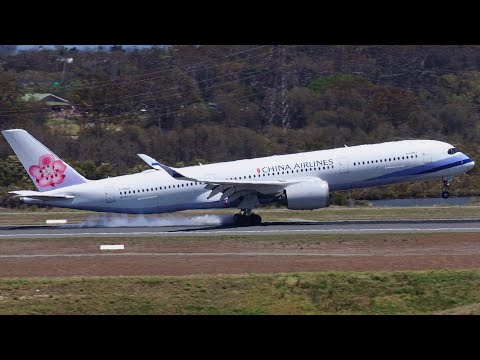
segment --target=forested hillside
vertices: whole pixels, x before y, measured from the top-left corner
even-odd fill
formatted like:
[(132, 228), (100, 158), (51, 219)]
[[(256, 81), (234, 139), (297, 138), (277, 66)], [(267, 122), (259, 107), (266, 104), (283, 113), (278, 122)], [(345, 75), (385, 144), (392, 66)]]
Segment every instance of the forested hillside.
[[(15, 54), (0, 51), (0, 129), (25, 128), (88, 178), (95, 179), (138, 171), (145, 168), (136, 153), (146, 153), (170, 165), (180, 166), (339, 147), (404, 139), (433, 139), (450, 142), (480, 163), (479, 115), (480, 111), (480, 46), (237, 46), (163, 46), (127, 51), (120, 46), (83, 51), (59, 46), (53, 50), (25, 51)], [(17, 204), (5, 193), (12, 189), (34, 189), (27, 175), (16, 159), (3, 136), (0, 140), (0, 207)], [(439, 181), (359, 190), (347, 195), (360, 199), (439, 196), (442, 185)], [(480, 178), (478, 169), (471, 174), (457, 177), (451, 187), (451, 195), (480, 195)], [(46, 103), (21, 100), (26, 93), (51, 93), (67, 100), (73, 108), (68, 114), (55, 112)], [(338, 195), (336, 200), (343, 200), (346, 195)]]

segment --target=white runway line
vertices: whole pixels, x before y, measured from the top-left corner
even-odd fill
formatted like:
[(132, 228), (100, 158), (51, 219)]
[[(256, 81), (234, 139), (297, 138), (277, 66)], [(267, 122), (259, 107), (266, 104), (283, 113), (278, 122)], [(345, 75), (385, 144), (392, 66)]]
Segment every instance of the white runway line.
[(100, 250), (124, 250), (124, 245), (101, 245), (100, 248)]
[(99, 236), (108, 237), (119, 236), (123, 237), (134, 236), (172, 236), (227, 235), (248, 235), (252, 234), (261, 235), (284, 234), (305, 233), (303, 234), (314, 233), (343, 233), (347, 234), (370, 233), (388, 233), (392, 232), (397, 233), (422, 232), (480, 232), (480, 227), (462, 227), (458, 228), (448, 227), (446, 228), (380, 228), (358, 229), (304, 229), (282, 230), (229, 230), (207, 231), (192, 231), (186, 232), (182, 231), (144, 232), (89, 232), (67, 233), (42, 233), (20, 234), (0, 234), (0, 238), (26, 238), (45, 237), (49, 238)]
[[(75, 257), (130, 256), (172, 257), (179, 256), (203, 257), (207, 256), (226, 257), (234, 257), (238, 256), (251, 257), (264, 256), (287, 257), (293, 256), (314, 257), (378, 257), (427, 256), (431, 256), (431, 253), (415, 254), (385, 254), (363, 253), (298, 253), (294, 252), (286, 253), (253, 252), (237, 253), (232, 252), (218, 253), (188, 253), (179, 252), (175, 253), (95, 253), (73, 254), (24, 254), (0, 255), (0, 258), (36, 258)], [(443, 253), (441, 254), (435, 254), (435, 256), (469, 256), (480, 255), (478, 254), (461, 254)]]
[(67, 220), (65, 219), (57, 219), (59, 220), (53, 219), (48, 219), (47, 221), (46, 219), (46, 224), (66, 224), (67, 222)]

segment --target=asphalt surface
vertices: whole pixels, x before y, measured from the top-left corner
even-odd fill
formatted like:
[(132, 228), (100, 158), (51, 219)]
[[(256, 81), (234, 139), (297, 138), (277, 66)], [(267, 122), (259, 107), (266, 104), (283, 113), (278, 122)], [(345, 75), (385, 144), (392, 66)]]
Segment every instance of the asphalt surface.
[[(16, 277), (124, 276), (259, 273), (274, 273), (316, 271), (387, 271), (479, 268), (480, 259), (480, 219), (431, 220), (364, 221), (282, 222), (270, 222), (257, 227), (207, 226), (129, 227), (120, 228), (65, 226), (0, 226), (0, 278)], [(369, 234), (378, 235), (358, 237), (335, 237), (306, 239), (294, 234)], [(122, 245), (122, 250), (101, 250), (106, 245)], [(219, 235), (261, 235), (254, 238), (237, 236), (224, 238)], [(284, 238), (263, 235), (291, 234)], [(415, 237), (413, 233), (424, 233)], [(180, 240), (177, 236), (188, 237)]]
[(293, 234), (321, 234), (336, 233), (349, 234), (372, 233), (423, 233), (460, 232), (480, 232), (480, 219), (434, 219), (430, 220), (394, 220), (342, 221), (266, 222), (259, 226), (245, 227), (237, 227), (226, 225), (146, 227), (81, 227), (77, 225), (29, 226), (0, 226), (0, 239), (17, 238), (66, 238), (89, 237), (101, 238), (116, 237), (142, 237), (165, 236), (210, 236), (233, 235), (258, 235)]

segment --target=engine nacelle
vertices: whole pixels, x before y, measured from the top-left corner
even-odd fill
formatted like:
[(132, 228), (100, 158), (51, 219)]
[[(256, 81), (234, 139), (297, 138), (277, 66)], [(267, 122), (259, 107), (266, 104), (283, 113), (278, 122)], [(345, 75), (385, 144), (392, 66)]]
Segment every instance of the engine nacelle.
[(292, 185), (291, 185), (284, 189), (285, 193), (288, 209), (297, 210), (309, 210), (326, 207), (328, 206), (329, 194), (329, 187), (327, 182), (319, 179), (315, 180), (307, 181)]

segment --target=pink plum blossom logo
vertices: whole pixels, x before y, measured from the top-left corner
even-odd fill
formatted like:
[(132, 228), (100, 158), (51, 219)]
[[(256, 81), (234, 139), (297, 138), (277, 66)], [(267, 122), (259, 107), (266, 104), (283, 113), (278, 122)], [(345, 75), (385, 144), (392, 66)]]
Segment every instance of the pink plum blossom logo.
[(54, 186), (63, 182), (66, 175), (64, 173), (67, 167), (61, 160), (55, 160), (55, 157), (51, 154), (47, 154), (40, 157), (38, 166), (34, 165), (30, 166), (29, 171), (30, 175), (34, 177), (39, 186), (43, 187)]

